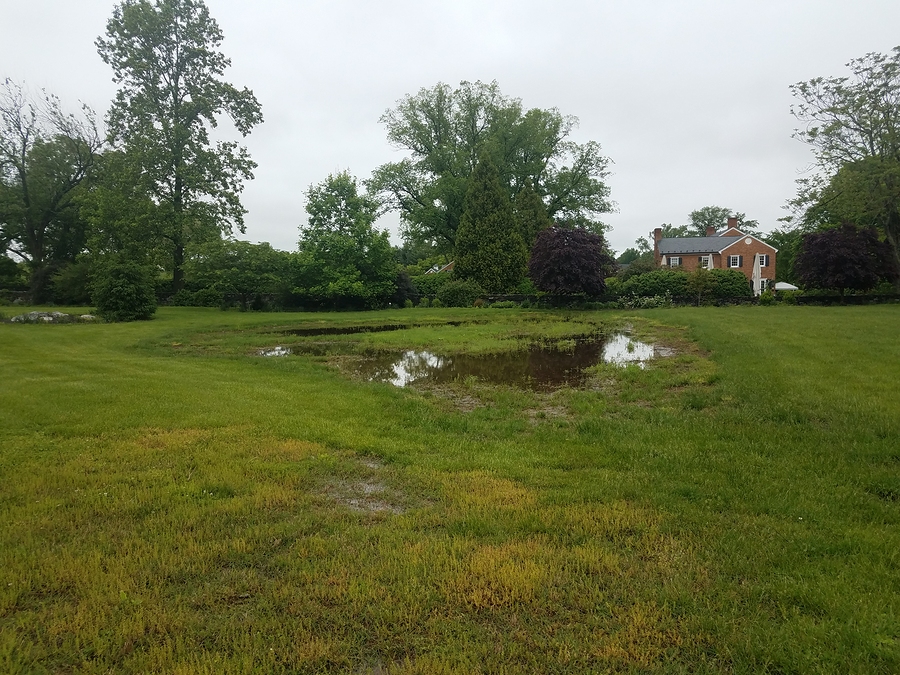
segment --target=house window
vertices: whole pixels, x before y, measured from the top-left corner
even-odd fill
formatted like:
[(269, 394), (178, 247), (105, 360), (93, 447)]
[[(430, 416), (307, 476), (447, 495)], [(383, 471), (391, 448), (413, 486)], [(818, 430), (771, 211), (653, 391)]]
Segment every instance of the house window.
[(669, 266), (673, 267), (680, 266), (682, 263), (682, 258), (680, 257), (670, 256), (669, 259)]
[(731, 255), (729, 258), (729, 267), (732, 268), (736, 267), (740, 267), (740, 256), (735, 255)]
[(711, 267), (711, 256), (698, 256), (698, 267), (707, 269)]
[(766, 267), (768, 264), (768, 257), (770, 256), (763, 254), (759, 254), (759, 259), (760, 267)]

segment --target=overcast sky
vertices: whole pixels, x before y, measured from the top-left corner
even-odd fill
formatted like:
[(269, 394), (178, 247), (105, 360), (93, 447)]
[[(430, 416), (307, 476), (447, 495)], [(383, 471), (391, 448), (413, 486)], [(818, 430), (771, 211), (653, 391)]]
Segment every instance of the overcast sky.
[[(581, 120), (573, 140), (597, 140), (613, 162), (609, 183), (619, 212), (608, 215), (610, 245), (619, 252), (661, 223), (684, 224), (690, 211), (708, 205), (730, 207), (758, 220), (764, 231), (775, 229), (798, 178), (813, 159), (809, 148), (792, 138), (790, 84), (815, 77), (846, 75), (845, 62), (871, 51), (886, 53), (900, 43), (900, 3), (896, 0), (718, 0), (520, 1), (338, 0), (206, 0), (225, 34), (222, 50), (233, 62), (226, 78), (235, 85), (252, 89), (261, 103), (266, 121), (244, 141), (259, 167), (244, 193), (248, 239), (295, 250), (299, 223), (304, 222), (303, 191), (332, 173), (346, 169), (363, 179), (378, 165), (403, 156), (388, 144), (379, 117), (400, 98), (441, 82), (497, 80), (504, 94), (521, 99), (525, 107), (556, 108)], [(80, 99), (104, 114), (115, 92), (111, 70), (101, 61), (94, 46), (116, 3), (109, 0), (0, 0), (0, 76), (53, 92), (72, 110)], [(387, 216), (378, 224), (396, 232), (399, 218)]]

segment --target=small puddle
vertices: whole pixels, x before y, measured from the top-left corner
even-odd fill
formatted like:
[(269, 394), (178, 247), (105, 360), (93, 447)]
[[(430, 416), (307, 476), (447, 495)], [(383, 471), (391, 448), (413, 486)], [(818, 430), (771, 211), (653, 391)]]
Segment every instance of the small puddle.
[(447, 383), (474, 377), (490, 383), (518, 386), (535, 390), (550, 390), (565, 386), (580, 387), (589, 379), (584, 369), (602, 362), (623, 366), (635, 364), (642, 368), (653, 358), (671, 355), (671, 351), (634, 340), (623, 334), (616, 334), (607, 339), (576, 342), (570, 350), (536, 345), (524, 350), (502, 354), (445, 356), (426, 351), (406, 351), (399, 354), (384, 354), (363, 360), (356, 368), (356, 375), (370, 381), (388, 382), (401, 388), (414, 383)]
[(261, 349), (257, 351), (257, 356), (268, 357), (278, 357), (287, 356), (293, 354), (293, 350), (289, 347), (281, 346), (275, 346), (277, 347), (266, 349)]

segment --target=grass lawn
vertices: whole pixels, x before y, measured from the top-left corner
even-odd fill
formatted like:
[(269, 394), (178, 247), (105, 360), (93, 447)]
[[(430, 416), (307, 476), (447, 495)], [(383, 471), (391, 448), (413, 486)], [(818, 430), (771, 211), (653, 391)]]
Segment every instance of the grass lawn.
[[(614, 312), (533, 312), (521, 310), (407, 310), (352, 314), (244, 314), (203, 309), (161, 308), (153, 321), (128, 324), (0, 325), (0, 672), (7, 673), (898, 673), (900, 660), (900, 305), (859, 307), (733, 307)], [(598, 365), (583, 388), (533, 391), (468, 378), (458, 383), (400, 388), (351, 376), (359, 355), (422, 348), (449, 354), (497, 355), (537, 341), (567, 345), (574, 337), (618, 327), (675, 351), (645, 368)], [(288, 330), (402, 324), (403, 330), (318, 336)], [(282, 345), (311, 354), (266, 359), (256, 353)]]

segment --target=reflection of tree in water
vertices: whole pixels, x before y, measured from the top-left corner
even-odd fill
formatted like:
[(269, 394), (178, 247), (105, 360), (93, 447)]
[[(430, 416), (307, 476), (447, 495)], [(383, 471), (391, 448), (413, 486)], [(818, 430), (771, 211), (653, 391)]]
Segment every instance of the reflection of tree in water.
[(359, 366), (358, 373), (369, 380), (389, 382), (399, 387), (423, 381), (446, 383), (473, 377), (495, 384), (505, 384), (540, 390), (554, 388), (565, 385), (578, 386), (585, 382), (584, 370), (603, 360), (618, 363), (652, 357), (652, 347), (639, 342), (632, 343), (626, 336), (614, 336), (610, 341), (594, 340), (577, 342), (572, 348), (567, 350), (535, 345), (525, 350), (502, 354), (438, 356), (430, 352), (407, 351), (400, 354), (380, 354), (366, 360)]
[(581, 384), (585, 381), (584, 369), (596, 364), (599, 360), (603, 345), (602, 341), (594, 341), (577, 343), (573, 349), (568, 351), (533, 348), (529, 351), (529, 367), (531, 377), (535, 384), (541, 388), (565, 385), (576, 385)]
[(424, 379), (434, 380), (440, 371), (451, 360), (444, 357), (437, 356), (429, 352), (405, 351), (399, 357), (395, 354), (379, 354), (360, 363), (356, 372), (362, 377), (371, 381), (389, 382), (397, 386), (405, 386), (413, 382)]

